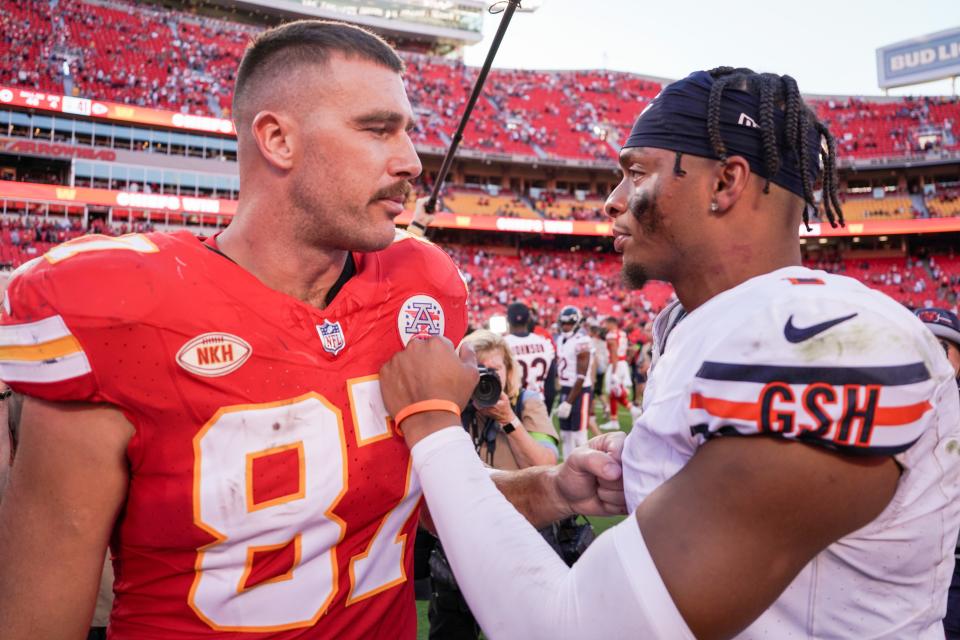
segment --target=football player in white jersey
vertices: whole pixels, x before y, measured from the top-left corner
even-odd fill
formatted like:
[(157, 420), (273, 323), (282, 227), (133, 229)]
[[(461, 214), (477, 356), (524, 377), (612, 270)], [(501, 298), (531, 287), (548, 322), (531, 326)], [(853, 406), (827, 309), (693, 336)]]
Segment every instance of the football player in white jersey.
[(531, 316), (529, 307), (518, 301), (507, 306), (507, 315), (509, 332), (504, 338), (520, 366), (521, 380), (521, 387), (543, 394), (546, 380), (556, 354), (553, 343), (547, 338), (530, 331)]
[(564, 306), (558, 317), (559, 333), (556, 338), (557, 350), (557, 377), (560, 388), (559, 395), (560, 402), (556, 409), (560, 429), (563, 458), (567, 458), (574, 449), (585, 444), (587, 440), (587, 432), (593, 402), (592, 398), (591, 371), (593, 346), (589, 334), (581, 328), (582, 318), (580, 310), (574, 306)]
[[(960, 388), (960, 320), (952, 311), (936, 308), (923, 308), (915, 311), (915, 315), (930, 329), (941, 345), (953, 369), (958, 388)], [(960, 564), (956, 564), (949, 589), (946, 613), (944, 620), (944, 628), (947, 640), (960, 640)], [(960, 559), (960, 540), (958, 542), (954, 559)]]
[(620, 320), (615, 316), (608, 316), (604, 321), (604, 326), (606, 330), (606, 345), (609, 355), (609, 362), (605, 379), (609, 397), (609, 409), (611, 420), (599, 427), (604, 430), (618, 430), (620, 426), (617, 418), (619, 406), (630, 408), (629, 394), (628, 390), (632, 384), (630, 369), (627, 361), (628, 337), (626, 333), (620, 326)]
[[(824, 224), (843, 224), (838, 200), (833, 137), (803, 102), (793, 78), (725, 67), (693, 74), (664, 88), (639, 116), (619, 158), (624, 177), (605, 203), (627, 280), (637, 288), (650, 277), (672, 283), (680, 303), (663, 311), (655, 326), (656, 349), (641, 414), (624, 444), (621, 467), (630, 517), (600, 536), (571, 569), (566, 567), (501, 496), (478, 463), (471, 443), (451, 414), (428, 410), (401, 423), (431, 514), (470, 608), (490, 638), (944, 638), (943, 619), (960, 519), (960, 400), (951, 366), (931, 332), (900, 304), (852, 279), (802, 267), (798, 229), (816, 203), (813, 190), (822, 178)], [(385, 405), (392, 413), (420, 400), (462, 398), (451, 372), (469, 370), (449, 347), (435, 340), (401, 351), (381, 372)], [(517, 504), (537, 500), (537, 485), (558, 471), (547, 468), (514, 479), (508, 496)], [(621, 434), (602, 435), (604, 446)]]

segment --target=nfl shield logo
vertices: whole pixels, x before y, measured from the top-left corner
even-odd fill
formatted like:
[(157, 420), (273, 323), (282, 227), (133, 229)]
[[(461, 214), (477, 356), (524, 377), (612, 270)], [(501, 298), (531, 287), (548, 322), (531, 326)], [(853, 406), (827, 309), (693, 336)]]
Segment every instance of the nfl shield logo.
[(345, 340), (342, 328), (339, 322), (331, 322), (325, 319), (322, 325), (317, 325), (317, 329), (320, 336), (323, 348), (328, 352), (336, 356), (345, 346)]

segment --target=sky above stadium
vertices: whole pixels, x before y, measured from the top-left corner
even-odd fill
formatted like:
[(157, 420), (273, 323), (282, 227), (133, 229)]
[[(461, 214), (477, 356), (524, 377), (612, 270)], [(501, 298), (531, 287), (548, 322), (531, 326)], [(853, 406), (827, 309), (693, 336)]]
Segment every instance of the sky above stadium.
[[(740, 66), (794, 76), (806, 94), (855, 94), (878, 95), (875, 51), (878, 47), (960, 25), (960, 0), (812, 0), (738, 3), (709, 0), (542, 0), (542, 5), (534, 14), (517, 14), (511, 23), (494, 65), (511, 68), (556, 69), (605, 68), (676, 79), (687, 75), (690, 71), (723, 65)], [(486, 15), (483, 42), (466, 50), (466, 63), (481, 66), (501, 17)], [(925, 94), (949, 95), (952, 90), (949, 79), (932, 83), (890, 90), (890, 95)]]

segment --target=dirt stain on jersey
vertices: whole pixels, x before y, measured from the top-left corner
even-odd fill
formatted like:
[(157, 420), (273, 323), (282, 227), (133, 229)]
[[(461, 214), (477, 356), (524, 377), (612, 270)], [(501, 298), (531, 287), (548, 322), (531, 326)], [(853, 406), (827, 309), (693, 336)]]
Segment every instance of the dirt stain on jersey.
[(884, 350), (896, 349), (900, 341), (898, 336), (889, 334), (878, 335), (868, 327), (861, 324), (852, 324), (847, 327), (830, 331), (815, 337), (800, 344), (797, 351), (801, 358), (809, 362), (848, 357), (875, 351), (878, 347), (878, 342), (882, 341)]

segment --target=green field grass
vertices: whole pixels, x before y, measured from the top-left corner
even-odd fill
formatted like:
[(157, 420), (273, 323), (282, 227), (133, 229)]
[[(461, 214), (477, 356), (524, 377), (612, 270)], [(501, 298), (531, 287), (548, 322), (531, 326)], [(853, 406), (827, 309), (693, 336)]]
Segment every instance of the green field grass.
[[(429, 624), (427, 616), (428, 603), (425, 601), (417, 601), (418, 630), (417, 635), (418, 640), (428, 640)], [(591, 517), (589, 519), (597, 535), (622, 521), (625, 516), (616, 516), (612, 517)], [(629, 411), (622, 409), (618, 414), (618, 420), (623, 430), (629, 433), (632, 423)], [(597, 418), (598, 422), (602, 422), (604, 417), (598, 413)], [(556, 427), (556, 420), (554, 420), (554, 426)]]

